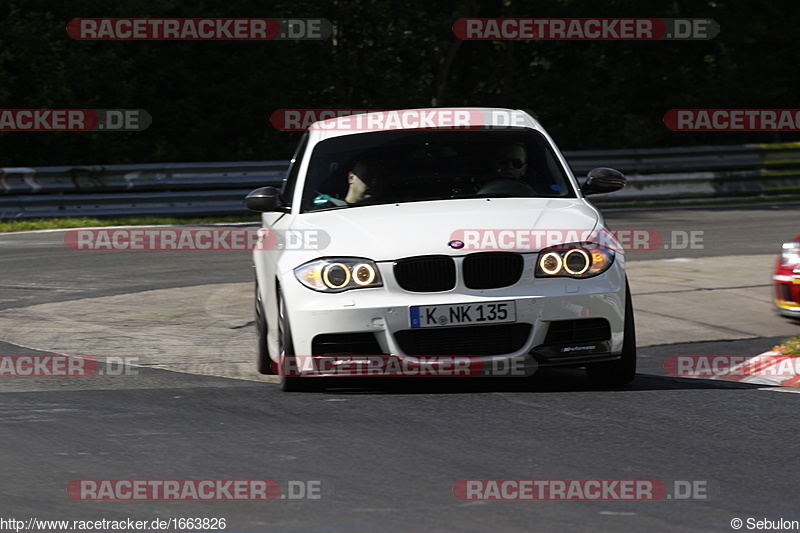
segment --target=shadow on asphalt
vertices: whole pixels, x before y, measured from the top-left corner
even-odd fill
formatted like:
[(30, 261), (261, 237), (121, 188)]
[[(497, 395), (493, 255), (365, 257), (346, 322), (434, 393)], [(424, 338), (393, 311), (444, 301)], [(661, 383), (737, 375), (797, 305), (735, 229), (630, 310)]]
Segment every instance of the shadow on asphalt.
[(633, 382), (626, 386), (611, 388), (600, 388), (590, 385), (583, 369), (542, 369), (530, 378), (470, 378), (464, 379), (448, 378), (336, 378), (327, 380), (326, 389), (315, 393), (344, 395), (371, 394), (463, 394), (512, 392), (517, 393), (594, 392), (632, 393), (657, 390), (706, 389), (757, 389), (765, 386), (726, 381), (692, 378), (682, 378), (643, 374), (638, 374)]

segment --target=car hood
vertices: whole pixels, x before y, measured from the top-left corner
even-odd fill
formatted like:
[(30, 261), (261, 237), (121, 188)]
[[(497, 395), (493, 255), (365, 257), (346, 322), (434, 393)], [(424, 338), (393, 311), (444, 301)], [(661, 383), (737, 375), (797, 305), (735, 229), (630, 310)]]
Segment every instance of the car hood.
[[(459, 255), (476, 251), (510, 249), (492, 245), (491, 236), (486, 237), (487, 230), (496, 236), (502, 230), (516, 230), (522, 233), (546, 231), (549, 239), (554, 235), (576, 236), (569, 231), (584, 232), (594, 230), (600, 221), (599, 213), (582, 199), (494, 198), (435, 201), (356, 207), (301, 214), (294, 221), (291, 228), (299, 231), (314, 230), (320, 234), (320, 256), (357, 256), (379, 261), (432, 254)], [(544, 246), (536, 246), (539, 239), (533, 239), (522, 249), (536, 252)], [(454, 249), (448, 244), (454, 240), (460, 240), (470, 244), (461, 249)], [(472, 230), (471, 234), (465, 234), (464, 230)], [(559, 242), (570, 242), (564, 238)]]

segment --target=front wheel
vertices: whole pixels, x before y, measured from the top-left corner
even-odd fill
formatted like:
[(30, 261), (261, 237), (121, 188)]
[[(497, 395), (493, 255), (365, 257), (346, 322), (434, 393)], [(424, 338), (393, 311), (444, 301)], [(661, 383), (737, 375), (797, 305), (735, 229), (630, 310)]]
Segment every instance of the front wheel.
[(279, 363), (283, 367), (279, 373), (280, 377), (280, 387), (283, 392), (307, 392), (316, 391), (324, 388), (324, 380), (320, 378), (289, 376), (284, 375), (288, 372), (296, 372), (298, 366), (296, 362), (290, 326), (284, 300), (279, 286), (277, 290), (278, 310), (278, 330), (279, 352)]
[(587, 376), (592, 385), (599, 387), (615, 387), (625, 385), (634, 380), (636, 371), (636, 346), (635, 329), (633, 309), (629, 286), (626, 277), (626, 298), (624, 332), (623, 347), (620, 359), (613, 361), (593, 364), (586, 367)]
[(271, 359), (269, 355), (267, 341), (267, 328), (266, 317), (257, 280), (255, 290), (255, 322), (258, 341), (257, 342), (257, 369), (260, 374), (275, 374)]

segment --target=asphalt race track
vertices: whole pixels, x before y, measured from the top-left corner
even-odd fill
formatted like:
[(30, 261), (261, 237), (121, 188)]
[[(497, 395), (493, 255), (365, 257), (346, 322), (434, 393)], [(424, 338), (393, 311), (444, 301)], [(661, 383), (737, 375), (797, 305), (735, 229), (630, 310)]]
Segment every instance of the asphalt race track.
[[(226, 518), (225, 532), (337, 532), (728, 531), (733, 519), (798, 520), (800, 493), (793, 470), (800, 396), (790, 389), (667, 376), (663, 364), (670, 355), (756, 355), (798, 332), (798, 325), (772, 313), (770, 274), (781, 243), (797, 235), (798, 203), (742, 207), (609, 211), (605, 216), (613, 229), (650, 229), (663, 238), (659, 245), (625, 254), (636, 312), (640, 363), (636, 382), (619, 390), (592, 390), (580, 370), (541, 371), (531, 380), (412, 380), (343, 382), (344, 388), (309, 394), (281, 394), (273, 378), (256, 374), (250, 254), (246, 252), (83, 252), (66, 249), (61, 231), (0, 235), (0, 355), (89, 355), (101, 361), (97, 374), (85, 377), (0, 377), (0, 460), (4, 465), (0, 496), (6, 517), (62, 520)], [(78, 501), (66, 492), (71, 481), (103, 479), (174, 480), (275, 479), (283, 495), (272, 501)], [(654, 501), (463, 501), (453, 494), (459, 480), (652, 480), (667, 492)], [(319, 498), (291, 499), (301, 486)], [(137, 365), (120, 372), (115, 360)]]

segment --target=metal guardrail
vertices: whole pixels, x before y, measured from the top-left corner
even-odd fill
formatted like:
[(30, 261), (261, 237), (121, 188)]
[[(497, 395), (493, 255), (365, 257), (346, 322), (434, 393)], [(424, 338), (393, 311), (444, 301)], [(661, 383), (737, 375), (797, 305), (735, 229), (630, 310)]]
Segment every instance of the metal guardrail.
[(258, 187), (281, 184), (289, 161), (265, 161), (259, 162), (154, 164), (74, 167), (0, 168), (0, 220), (12, 218), (44, 218), (78, 216), (177, 215), (211, 216), (215, 215), (250, 214), (244, 207), (242, 202), (247, 193)]
[(781, 144), (752, 144), (746, 145), (604, 151), (568, 152), (564, 153), (577, 177), (598, 166), (607, 166), (618, 169), (626, 175), (628, 183), (625, 189), (610, 195), (591, 196), (592, 202), (600, 204), (633, 201), (686, 200), (709, 198), (731, 198), (800, 193), (800, 143), (785, 143)]
[[(201, 163), (22, 168), (0, 168), (0, 219), (81, 216), (166, 215), (230, 215), (251, 213), (243, 207), (242, 200), (247, 193), (260, 186), (280, 185), (289, 161), (262, 161), (258, 162)], [(800, 143), (678, 148), (565, 152), (565, 156), (579, 179), (592, 168), (604, 166), (618, 169), (628, 177), (628, 187), (614, 194), (591, 196), (596, 204), (662, 200), (687, 200), (705, 198), (726, 198), (800, 193)]]

